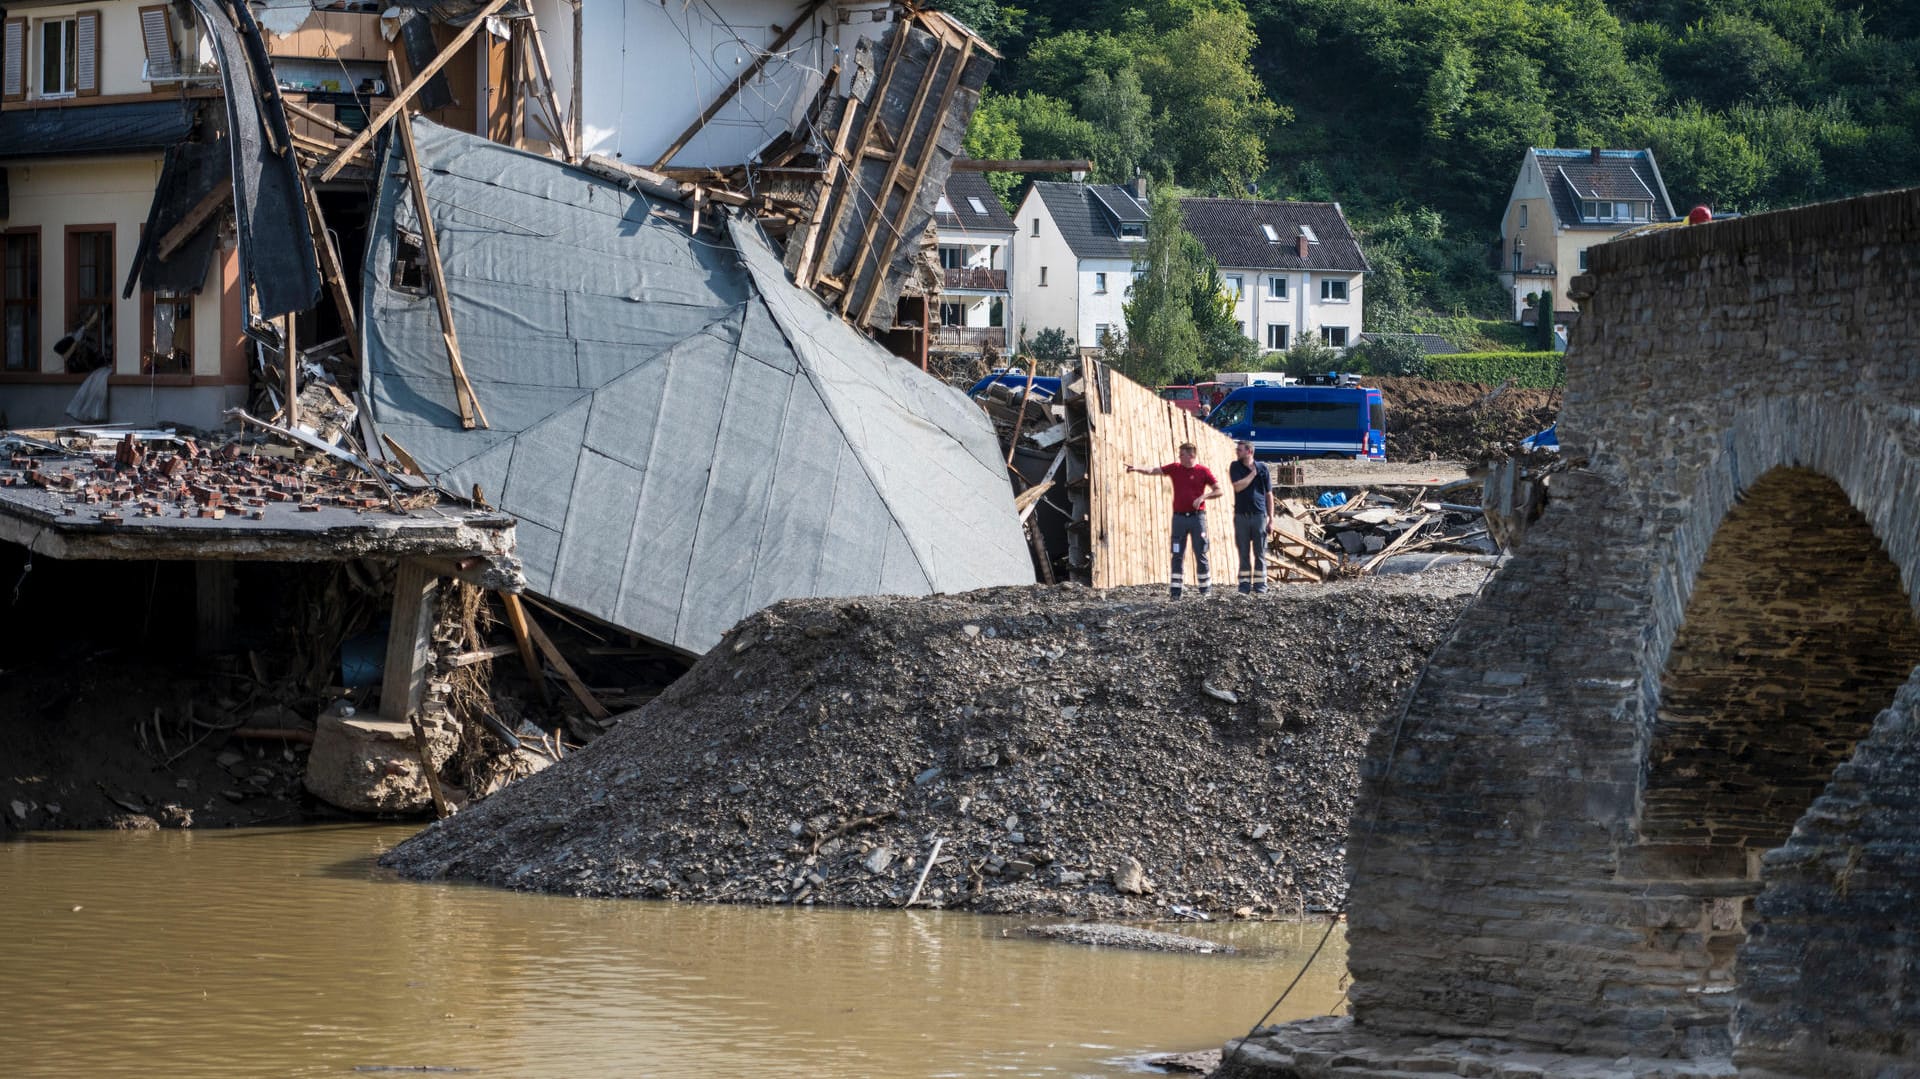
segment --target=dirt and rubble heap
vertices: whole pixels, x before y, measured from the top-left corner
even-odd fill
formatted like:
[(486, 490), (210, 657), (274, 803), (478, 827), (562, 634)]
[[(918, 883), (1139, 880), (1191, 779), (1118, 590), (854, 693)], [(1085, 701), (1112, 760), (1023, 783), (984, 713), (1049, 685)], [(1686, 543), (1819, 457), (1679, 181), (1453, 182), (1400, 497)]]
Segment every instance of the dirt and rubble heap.
[(1262, 914), (1336, 905), (1344, 892), (1343, 847), (1365, 739), (1372, 726), (1390, 720), (1427, 655), (1487, 574), (1478, 566), (1411, 577), (1387, 577), (1170, 603), (1158, 589), (1002, 588), (944, 597), (784, 601), (741, 622), (681, 681), (588, 748), (421, 833), (383, 859), (409, 877), (464, 879), (559, 894), (886, 906), (910, 896), (935, 839), (945, 840), (919, 902), (974, 910), (1137, 918), (1168, 906)]
[(1377, 378), (1387, 405), (1388, 459), (1396, 461), (1420, 461), (1432, 459), (1472, 462), (1510, 452), (1515, 444), (1554, 423), (1563, 394), (1561, 390), (1508, 387), (1494, 394), (1496, 387), (1474, 383), (1439, 381), (1414, 378)]

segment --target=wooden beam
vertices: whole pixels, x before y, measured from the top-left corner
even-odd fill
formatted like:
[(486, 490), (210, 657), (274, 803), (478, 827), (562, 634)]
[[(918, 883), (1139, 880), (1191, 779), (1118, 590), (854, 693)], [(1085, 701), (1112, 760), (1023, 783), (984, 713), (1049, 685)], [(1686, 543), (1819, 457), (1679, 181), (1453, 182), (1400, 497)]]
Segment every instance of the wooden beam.
[(453, 812), (451, 805), (445, 796), (433, 761), (424, 727), (417, 713), (409, 712), (407, 719), (410, 724), (423, 774), (438, 819), (443, 819)]
[[(464, 370), (445, 281), (444, 268), (437, 249), (437, 239), (409, 120), (403, 118), (398, 127), (421, 231), (423, 249), (429, 265), (430, 281), (443, 326), (443, 337), (455, 386), (455, 397), (463, 428), (491, 427)], [(390, 77), (397, 74), (391, 54), (387, 60)]]
[(956, 172), (1092, 172), (1092, 161), (1083, 159), (1036, 159), (988, 160), (959, 158), (952, 162), (952, 170)]
[[(854, 324), (864, 326), (871, 315), (885, 282), (887, 265), (898, 246), (902, 230), (914, 210), (918, 181), (922, 179), (940, 138), (945, 115), (973, 53), (974, 43), (970, 38), (962, 49), (934, 110), (934, 122), (908, 175), (913, 182), (905, 188), (900, 212), (892, 223), (876, 265), (873, 278)], [(903, 133), (902, 154), (907, 152), (906, 141), (919, 124), (917, 114)], [(883, 185), (883, 194), (875, 208), (877, 214), (883, 211), (890, 188)], [(938, 64), (931, 64), (928, 73), (928, 86)], [(923, 328), (931, 318), (922, 317)]]
[(760, 51), (753, 61), (721, 91), (717, 97), (674, 141), (651, 167), (657, 170), (664, 167), (734, 97), (745, 84), (758, 74), (767, 63), (781, 49), (806, 25), (826, 0), (809, 0), (805, 8), (770, 44)]
[(821, 225), (834, 198), (836, 178), (845, 170), (845, 156), (858, 101), (848, 96), (829, 156), (829, 160), (817, 188), (819, 194), (808, 213), (801, 257), (796, 264), (795, 281), (800, 287), (811, 289), (814, 282), (818, 256), (824, 248), (822, 241), (826, 230)]
[(426, 664), (430, 650), (434, 600), (437, 582), (423, 561), (409, 558), (397, 564), (394, 595), (384, 666), (380, 708), (381, 719), (404, 723), (421, 702), (427, 678)]
[(358, 360), (357, 321), (339, 254), (325, 220), (314, 189), (310, 184), (301, 185), (321, 267), (342, 323), (349, 353)]
[[(318, 179), (324, 182), (332, 179), (352, 156), (367, 145), (378, 133), (423, 87), (427, 81), (452, 59), (467, 42), (485, 26), (486, 20), (503, 7), (509, 0), (489, 0), (488, 4), (475, 16), (432, 62), (416, 74), (412, 82), (396, 93), (392, 99), (344, 149), (319, 174)], [(389, 77), (394, 85), (398, 85), (397, 72), (389, 60)]]
[(1402, 532), (1398, 537), (1370, 560), (1361, 566), (1360, 573), (1369, 573), (1382, 562), (1397, 551), (1439, 515), (1436, 514), (1426, 514), (1411, 527)]
[(572, 11), (573, 70), (570, 91), (570, 110), (568, 119), (571, 130), (571, 142), (577, 154), (585, 154), (583, 124), (582, 55), (584, 47), (583, 16), (583, 0), (570, 0)]
[(592, 717), (598, 719), (610, 718), (611, 714), (590, 692), (537, 622), (527, 618), (526, 623), (530, 636), (576, 698)]
[(405, 471), (414, 475), (424, 477), (424, 473), (411, 455), (387, 433), (381, 431), (380, 438), (386, 448)]
[[(829, 179), (821, 185), (822, 195), (816, 206), (816, 229), (824, 246), (817, 252), (811, 252), (817, 236), (808, 235), (809, 251), (803, 252), (802, 267), (808, 272), (799, 279), (802, 286), (811, 288), (821, 275), (818, 264), (810, 264), (809, 254), (824, 258), (830, 247), (831, 239), (848, 207), (857, 201), (860, 180), (859, 169), (878, 125), (885, 94), (900, 57), (906, 51), (907, 35), (904, 22), (896, 22), (894, 35), (899, 40), (888, 51), (880, 72), (870, 85), (866, 116), (854, 149), (854, 156), (846, 164), (846, 186), (837, 199), (830, 198), (836, 191)], [(834, 152), (836, 163), (844, 158), (847, 122), (851, 120), (858, 102), (850, 96)], [(832, 212), (822, 224), (818, 215), (830, 200), (833, 204)]]
[(358, 133), (335, 121), (289, 100), (283, 100), (284, 107), (293, 114), (323, 127), (335, 134), (351, 137)]
[(529, 6), (528, 23), (533, 56), (537, 65), (544, 102), (553, 122), (553, 133), (559, 138), (564, 158), (570, 164), (579, 161), (579, 149), (573, 137), (571, 121), (560, 111), (549, 61), (540, 30)]
[[(859, 290), (867, 255), (893, 193), (905, 161), (905, 150), (920, 122), (939, 67), (950, 51), (945, 41), (941, 39), (925, 70), (902, 125), (898, 145), (900, 151), (890, 163), (873, 201), (873, 205), (847, 271), (848, 289), (840, 296), (839, 307), (844, 315), (852, 310), (854, 293)], [(907, 46), (914, 21), (903, 21), (897, 25), (898, 46), (903, 52)], [(869, 288), (867, 295), (870, 301), (885, 270), (883, 265), (874, 268), (875, 284)], [(871, 302), (862, 304), (862, 310), (870, 310)], [(862, 324), (857, 317), (854, 325)]]
[(216, 186), (198, 201), (186, 215), (163, 235), (155, 249), (156, 260), (165, 261), (230, 200), (233, 190), (231, 175), (222, 178)]
[(500, 593), (518, 652), (532, 682), (545, 696), (545, 680), (533, 647), (529, 631), (529, 621), (519, 595), (511, 593)]

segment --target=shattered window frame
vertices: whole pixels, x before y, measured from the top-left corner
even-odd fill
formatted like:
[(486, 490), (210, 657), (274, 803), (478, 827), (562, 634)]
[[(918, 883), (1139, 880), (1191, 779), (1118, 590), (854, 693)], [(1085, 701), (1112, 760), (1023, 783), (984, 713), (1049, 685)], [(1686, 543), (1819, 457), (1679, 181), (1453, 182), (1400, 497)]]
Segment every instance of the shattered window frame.
[[(143, 290), (141, 294), (142, 311), (141, 368), (142, 374), (193, 374), (193, 296), (189, 293)], [(170, 348), (164, 355), (158, 350), (156, 337), (163, 323), (158, 312), (169, 305), (175, 309)]]
[(93, 309), (98, 308), (102, 317), (87, 337), (100, 348), (103, 361), (112, 366), (116, 353), (115, 225), (109, 223), (66, 226), (65, 312), (67, 332), (79, 328)]
[(390, 274), (391, 288), (412, 295), (425, 296), (429, 291), (429, 280), (430, 272), (425, 255), (424, 240), (421, 234), (401, 228), (395, 228), (394, 258)]

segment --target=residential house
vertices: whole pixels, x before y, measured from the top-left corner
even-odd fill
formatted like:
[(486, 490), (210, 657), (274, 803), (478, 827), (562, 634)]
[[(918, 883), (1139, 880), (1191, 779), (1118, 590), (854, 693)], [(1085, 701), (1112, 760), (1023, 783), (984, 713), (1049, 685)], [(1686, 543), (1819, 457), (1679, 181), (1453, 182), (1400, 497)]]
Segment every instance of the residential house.
[(1340, 350), (1356, 344), (1363, 325), (1364, 279), (1370, 267), (1338, 203), (1186, 197), (1180, 201), (1185, 225), (1219, 265), (1224, 287), (1233, 296), (1234, 316), (1243, 333), (1268, 352), (1285, 350), (1303, 337)]
[(1134, 257), (1145, 245), (1149, 215), (1144, 180), (1136, 180), (1132, 186), (1035, 181), (1029, 188), (1014, 216), (1017, 229), (1012, 291), (1018, 306), (1017, 331), (1023, 340), (1051, 327), (1065, 330), (1083, 353), (1099, 348), (1104, 338), (1125, 335), (1124, 305), (1134, 277)]
[[(187, 5), (93, 0), (11, 9), (0, 38), (0, 371), (0, 411), (15, 426), (70, 422), (64, 410), (91, 368), (109, 364), (109, 421), (220, 428), (226, 409), (245, 404), (249, 386), (248, 300), (224, 182), (230, 178), (226, 114), (213, 42), (195, 9)], [(387, 48), (377, 10), (282, 5), (261, 9), (262, 29), (282, 92), (291, 104), (352, 132), (385, 100)], [(448, 94), (429, 115), (451, 126), (480, 131), (496, 127), (503, 97), (482, 74), (505, 46), (482, 33), (441, 71), (477, 93)], [(349, 224), (365, 211), (367, 173), (362, 168), (318, 187), (318, 198)], [(331, 149), (349, 137), (296, 114), (289, 120), (302, 149)], [(297, 338), (303, 344), (338, 336), (342, 329), (329, 304), (301, 317)], [(337, 227), (336, 243), (355, 280), (364, 232), (350, 224)], [(434, 28), (420, 47), (432, 56), (436, 42), (458, 31)]]
[[(111, 365), (112, 418), (146, 423), (164, 417), (218, 425), (219, 406), (236, 403), (247, 381), (239, 325), (243, 313), (234, 246), (228, 237), (213, 238), (182, 254), (179, 291), (121, 293), (135, 262), (166, 149), (218, 120), (219, 96), (204, 85), (204, 55), (194, 22), (167, 5), (148, 7), (124, 0), (11, 8), (0, 32), (0, 323), (0, 410), (13, 425), (56, 423), (90, 369)], [(56, 348), (71, 333), (78, 343), (62, 351)]]
[(1531, 318), (1527, 297), (1545, 290), (1553, 293), (1556, 315), (1561, 322), (1577, 313), (1577, 304), (1568, 296), (1567, 279), (1586, 270), (1586, 250), (1634, 228), (1677, 219), (1652, 150), (1528, 148), (1502, 218), (1499, 275), (1510, 296), (1515, 319)]
[(1016, 226), (981, 172), (955, 172), (950, 175), (936, 207), (935, 220), (942, 273), (939, 326), (933, 339), (936, 347), (975, 351), (988, 344), (1004, 355), (1009, 350), (1008, 327), (1013, 324), (1013, 306), (1008, 277)]

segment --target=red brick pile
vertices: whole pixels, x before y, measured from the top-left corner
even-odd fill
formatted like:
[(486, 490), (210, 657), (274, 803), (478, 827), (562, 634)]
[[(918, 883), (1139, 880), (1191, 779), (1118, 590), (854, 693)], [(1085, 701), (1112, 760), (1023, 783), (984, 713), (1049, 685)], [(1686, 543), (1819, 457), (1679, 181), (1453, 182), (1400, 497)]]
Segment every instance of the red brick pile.
[(271, 503), (290, 503), (298, 511), (315, 512), (328, 505), (362, 511), (387, 504), (386, 492), (377, 481), (341, 468), (321, 468), (276, 455), (260, 455), (233, 441), (205, 451), (190, 437), (169, 446), (141, 441), (130, 433), (110, 451), (95, 451), (79, 459), (48, 460), (16, 453), (0, 471), (0, 486), (35, 486), (62, 497), (62, 514), (72, 516), (88, 505), (103, 523), (122, 523), (128, 516), (224, 519), (229, 516), (259, 521)]

